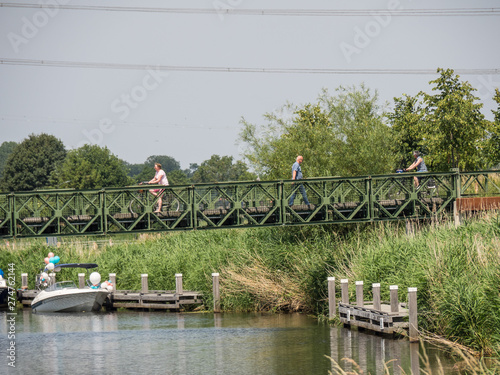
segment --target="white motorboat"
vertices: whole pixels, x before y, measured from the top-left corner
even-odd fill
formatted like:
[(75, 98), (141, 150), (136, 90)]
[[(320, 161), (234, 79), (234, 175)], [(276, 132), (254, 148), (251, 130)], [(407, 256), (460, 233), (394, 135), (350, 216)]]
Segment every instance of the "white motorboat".
[[(99, 287), (100, 275), (99, 280), (92, 285), (79, 289), (73, 281), (65, 281), (57, 282), (40, 291), (31, 303), (32, 311), (37, 313), (40, 312), (82, 312), (99, 311), (109, 293), (108, 289)], [(77, 263), (79, 264), (67, 264), (59, 265), (53, 270), (57, 272), (62, 268), (77, 267), (89, 269), (97, 267), (97, 264)]]

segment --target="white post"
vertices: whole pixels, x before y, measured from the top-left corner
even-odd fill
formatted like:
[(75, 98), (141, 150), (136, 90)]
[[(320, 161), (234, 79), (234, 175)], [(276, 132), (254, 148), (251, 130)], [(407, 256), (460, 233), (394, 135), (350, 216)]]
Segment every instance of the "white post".
[(182, 273), (177, 273), (175, 274), (176, 282), (176, 294), (183, 294)]
[(116, 273), (109, 273), (109, 280), (113, 285), (113, 290), (115, 291), (117, 290), (116, 283)]
[(212, 273), (213, 287), (213, 295), (214, 313), (220, 313), (220, 300), (219, 279), (219, 273)]
[(86, 277), (85, 273), (78, 273), (79, 287), (81, 289), (83, 289), (85, 286), (85, 275)]
[(21, 276), (21, 281), (22, 279), (21, 285), (21, 289), (28, 289), (28, 273), (22, 273)]
[(391, 285), (390, 288), (390, 298), (391, 312), (399, 312), (398, 293), (398, 286), (396, 285)]
[(413, 288), (408, 288), (408, 293), (409, 315), (409, 330), (410, 342), (414, 342), (418, 341), (418, 328), (417, 305), (417, 287)]
[(362, 281), (357, 281), (355, 282), (356, 286), (356, 302), (357, 306), (363, 307), (364, 306), (363, 287), (364, 282)]
[(141, 274), (141, 284), (142, 288), (141, 292), (144, 294), (148, 293), (149, 292), (148, 287), (148, 274)]
[(381, 309), (381, 304), (380, 287), (380, 283), (374, 283), (372, 284), (373, 304), (373, 308), (380, 311)]
[(328, 282), (328, 289), (329, 309), (329, 319), (333, 319), (335, 317), (336, 313), (336, 309), (335, 288), (335, 277), (329, 277), (327, 278)]

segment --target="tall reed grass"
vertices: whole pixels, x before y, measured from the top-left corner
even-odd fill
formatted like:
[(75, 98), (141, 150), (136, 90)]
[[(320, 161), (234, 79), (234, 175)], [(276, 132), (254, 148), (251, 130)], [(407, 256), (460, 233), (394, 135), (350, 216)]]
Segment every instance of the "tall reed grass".
[[(175, 273), (183, 273), (184, 289), (204, 291), (207, 310), (212, 306), (212, 272), (220, 272), (222, 308), (227, 311), (299, 311), (324, 316), (328, 316), (327, 295), (327, 276), (334, 276), (338, 279), (362, 280), (368, 285), (381, 282), (381, 298), (389, 301), (389, 285), (398, 285), (401, 291), (408, 287), (418, 287), (419, 326), (439, 336), (466, 346), (487, 356), (500, 352), (500, 227), (498, 214), (491, 214), (483, 217), (469, 220), (457, 228), (450, 222), (445, 221), (438, 225), (413, 223), (418, 228), (413, 235), (406, 235), (404, 222), (349, 225), (327, 225), (292, 227), (180, 232), (163, 234), (108, 238), (104, 241), (91, 238), (60, 238), (59, 247), (52, 251), (61, 258), (61, 262), (97, 262), (102, 276), (116, 272), (118, 289), (141, 289), (140, 273), (149, 273), (149, 289), (175, 289)], [(0, 244), (0, 267), (6, 268), (9, 263), (15, 263), (19, 283), (21, 271), (30, 274), (30, 287), (34, 288), (34, 276), (43, 265), (43, 260), (49, 249), (42, 240), (23, 240)], [(350, 292), (354, 298), (354, 286), (352, 281)], [(404, 301), (407, 295), (400, 292), (400, 299)], [(366, 290), (365, 299), (370, 299), (370, 291)], [(77, 278), (76, 271), (66, 277)]]

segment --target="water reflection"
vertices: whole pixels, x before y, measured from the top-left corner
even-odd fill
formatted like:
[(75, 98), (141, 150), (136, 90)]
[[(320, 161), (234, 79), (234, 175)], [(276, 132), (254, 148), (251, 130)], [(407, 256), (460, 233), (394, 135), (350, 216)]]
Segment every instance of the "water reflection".
[[(144, 312), (124, 311), (93, 314), (33, 314), (28, 310), (19, 312), (17, 326), (17, 345), (18, 365), (15, 373), (23, 374), (58, 373), (84, 374), (95, 373), (113, 374), (148, 373), (191, 374), (326, 374), (333, 369), (329, 356), (340, 364), (345, 371), (357, 370), (357, 365), (366, 374), (384, 374), (384, 364), (389, 362), (388, 366), (394, 375), (418, 371), (418, 345), (410, 344), (405, 340), (396, 340), (339, 327), (331, 327), (312, 318), (299, 314), (281, 315), (261, 314), (181, 314), (158, 312)], [(437, 351), (427, 347), (427, 353), (432, 360), (438, 354), (445, 365), (447, 360)], [(5, 315), (0, 315), (1, 335), (6, 337)], [(351, 359), (358, 365), (344, 359)]]

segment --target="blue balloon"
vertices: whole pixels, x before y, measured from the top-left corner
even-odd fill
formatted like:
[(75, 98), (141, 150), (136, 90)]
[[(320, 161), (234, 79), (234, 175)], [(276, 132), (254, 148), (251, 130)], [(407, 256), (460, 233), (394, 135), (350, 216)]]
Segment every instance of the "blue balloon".
[(49, 263), (55, 263), (55, 257), (50, 257), (49, 259)]
[(4, 273), (2, 269), (0, 269), (0, 276), (2, 276), (3, 278), (4, 274)]
[(60, 257), (59, 256), (55, 256), (54, 259), (54, 263), (56, 264), (60, 261)]

